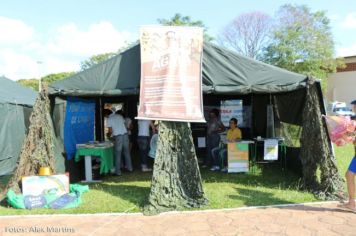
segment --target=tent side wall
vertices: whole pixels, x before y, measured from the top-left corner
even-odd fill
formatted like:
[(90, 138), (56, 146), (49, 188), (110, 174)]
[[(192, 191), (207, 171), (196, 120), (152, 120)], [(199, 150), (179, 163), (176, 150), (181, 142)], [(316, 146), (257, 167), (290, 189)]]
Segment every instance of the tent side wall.
[(27, 112), (31, 108), (24, 107), (20, 105), (16, 105), (5, 103), (0, 104), (0, 144), (0, 176), (3, 175), (11, 174), (16, 167), (19, 156), (26, 132), (25, 119), (24, 108)]

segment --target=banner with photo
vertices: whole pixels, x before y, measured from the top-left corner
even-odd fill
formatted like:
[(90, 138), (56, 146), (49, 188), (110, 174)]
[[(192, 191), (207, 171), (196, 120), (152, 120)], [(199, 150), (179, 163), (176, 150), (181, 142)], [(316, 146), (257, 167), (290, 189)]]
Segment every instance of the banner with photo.
[(141, 71), (140, 100), (137, 119), (162, 120), (192, 122), (205, 122), (203, 114), (201, 69), (203, 45), (203, 29), (196, 27), (156, 26), (146, 26), (141, 28), (140, 33), (141, 61)]

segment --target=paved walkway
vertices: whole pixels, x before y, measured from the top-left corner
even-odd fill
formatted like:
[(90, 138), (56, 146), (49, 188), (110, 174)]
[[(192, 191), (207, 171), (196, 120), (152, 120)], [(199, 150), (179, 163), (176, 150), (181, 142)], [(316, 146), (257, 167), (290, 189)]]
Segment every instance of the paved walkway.
[(111, 215), (107, 214), (85, 215), (54, 215), (21, 217), (17, 216), (5, 217), (0, 217), (0, 235), (86, 235), (92, 235), (96, 236), (103, 235), (122, 235), (126, 236), (145, 235), (187, 235), (191, 236), (198, 235), (293, 235), (301, 236), (314, 235), (330, 236), (328, 235), (356, 235), (356, 213), (342, 211), (336, 208), (336, 203), (324, 203), (322, 204), (313, 204), (301, 206), (292, 206), (261, 208), (245, 208), (239, 209), (195, 212), (171, 213), (148, 217), (140, 214), (133, 214), (123, 215), (115, 214)]

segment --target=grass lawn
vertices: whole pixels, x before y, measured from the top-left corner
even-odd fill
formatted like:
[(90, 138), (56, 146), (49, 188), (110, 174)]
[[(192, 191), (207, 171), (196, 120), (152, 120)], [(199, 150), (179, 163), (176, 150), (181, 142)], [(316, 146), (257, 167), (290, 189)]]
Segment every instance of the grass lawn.
[[(203, 182), (203, 186), (210, 203), (202, 209), (208, 209), (229, 208), (247, 206), (257, 206), (275, 204), (297, 203), (319, 201), (310, 193), (298, 190), (299, 178), (289, 171), (282, 172), (280, 166), (275, 166), (267, 165), (261, 170), (256, 171), (256, 173), (242, 174), (226, 174), (213, 172), (206, 170), (201, 171)], [(83, 204), (77, 208), (64, 210), (39, 209), (33, 210), (19, 210), (0, 206), (0, 215), (41, 214), (70, 213), (97, 213), (120, 212), (140, 212), (148, 197), (150, 187), (151, 173), (142, 173), (137, 171), (133, 173), (125, 173), (120, 177), (105, 177), (102, 183), (90, 185), (90, 191), (82, 196)], [(353, 154), (353, 146), (349, 146), (335, 149), (340, 172), (343, 177)], [(5, 180), (0, 178), (0, 187), (4, 184)]]

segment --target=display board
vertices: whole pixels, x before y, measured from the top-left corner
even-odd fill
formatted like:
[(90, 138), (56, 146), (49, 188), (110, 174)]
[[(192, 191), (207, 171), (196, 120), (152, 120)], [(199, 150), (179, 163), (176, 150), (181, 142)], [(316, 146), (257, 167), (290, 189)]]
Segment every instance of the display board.
[(221, 105), (220, 110), (221, 120), (224, 125), (224, 126), (228, 127), (229, 126), (229, 122), (231, 118), (237, 118), (239, 125), (237, 126), (242, 127), (244, 123), (243, 112), (243, 101), (241, 100), (224, 100), (226, 101), (221, 101)]
[(268, 139), (264, 140), (264, 160), (270, 160), (268, 161), (278, 160), (278, 140), (276, 139)]
[(249, 143), (241, 142), (236, 142), (234, 143), (229, 143), (227, 144), (228, 150), (228, 173), (248, 172), (249, 170)]
[(22, 178), (22, 187), (23, 195), (26, 196), (38, 196), (44, 194), (50, 194), (48, 193), (58, 196), (60, 196), (64, 194), (69, 193), (69, 177), (66, 175), (53, 175), (49, 176), (27, 176)]

